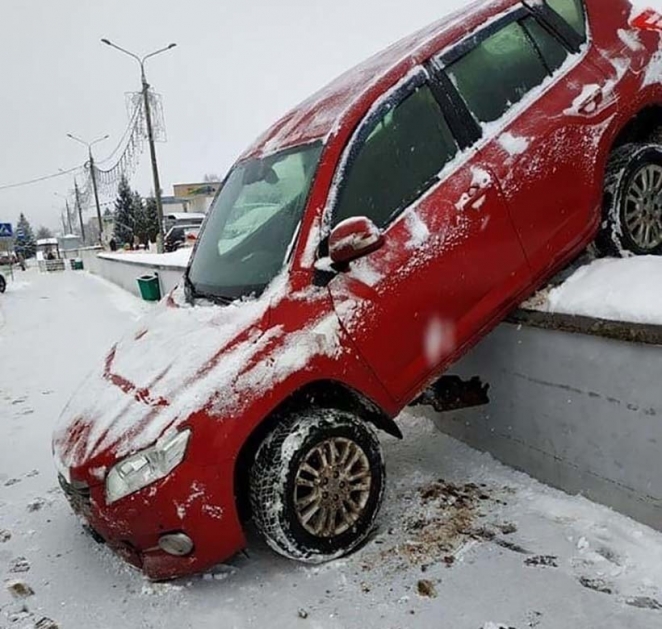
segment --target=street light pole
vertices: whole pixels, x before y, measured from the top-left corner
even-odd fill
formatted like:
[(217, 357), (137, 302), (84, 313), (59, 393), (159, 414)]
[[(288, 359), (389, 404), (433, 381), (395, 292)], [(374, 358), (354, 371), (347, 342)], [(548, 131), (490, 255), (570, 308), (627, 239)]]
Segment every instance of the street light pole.
[(100, 207), (97, 184), (94, 160), (91, 148), (93, 145), (110, 137), (108, 134), (91, 142), (87, 142), (69, 133), (66, 136), (88, 147), (88, 152), (89, 162), (95, 200), (99, 231), (99, 241), (102, 242), (103, 229), (103, 225)]
[(79, 218), (81, 234), (81, 240), (82, 244), (85, 244), (85, 233), (82, 215), (82, 209), (80, 199), (80, 195), (79, 190), (76, 179), (74, 179), (75, 187), (75, 195)]
[[(54, 194), (59, 197), (63, 198), (65, 200), (66, 214), (68, 226), (69, 234), (73, 234), (73, 229), (70, 209), (67, 197), (56, 192)], [(66, 231), (66, 225), (65, 228)]]
[(172, 43), (165, 47), (148, 54), (141, 58), (133, 53), (113, 43), (107, 39), (100, 39), (103, 43), (124, 53), (135, 59), (139, 63), (141, 71), (142, 94), (150, 153), (153, 179), (154, 191), (157, 210), (158, 225), (157, 250), (159, 253), (163, 253), (163, 222), (164, 224), (160, 182), (154, 139), (150, 104), (149, 99), (149, 85), (146, 78), (145, 69), (145, 63), (147, 59), (174, 48), (176, 44)]

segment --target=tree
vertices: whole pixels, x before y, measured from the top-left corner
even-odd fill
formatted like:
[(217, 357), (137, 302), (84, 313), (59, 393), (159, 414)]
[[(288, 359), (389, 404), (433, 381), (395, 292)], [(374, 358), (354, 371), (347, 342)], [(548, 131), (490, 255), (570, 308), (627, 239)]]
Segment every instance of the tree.
[(222, 181), (222, 178), (218, 175), (214, 173), (206, 173), (203, 178), (203, 182), (206, 183), (218, 183)]
[(145, 219), (147, 227), (146, 231), (147, 237), (149, 242), (156, 242), (157, 236), (159, 231), (158, 214), (156, 199), (152, 197), (146, 199), (145, 208)]
[(141, 244), (145, 245), (149, 242), (148, 229), (148, 225), (146, 208), (142, 198), (137, 191), (133, 193), (133, 207), (135, 220), (134, 225), (134, 236), (138, 237)]
[(92, 243), (96, 243), (100, 242), (100, 237), (97, 217), (91, 217), (85, 224), (85, 233), (87, 242)]
[(53, 234), (50, 229), (44, 226), (40, 226), (37, 231), (37, 232), (36, 236), (37, 240), (45, 239), (54, 237), (53, 236)]
[(17, 253), (19, 253), (26, 259), (33, 257), (36, 252), (36, 240), (31, 225), (23, 213), (20, 213), (15, 235), (15, 249)]
[(133, 241), (135, 225), (135, 207), (134, 196), (132, 192), (127, 179), (123, 176), (120, 181), (118, 188), (118, 195), (115, 201), (115, 214), (114, 237), (119, 247), (125, 244), (133, 245)]

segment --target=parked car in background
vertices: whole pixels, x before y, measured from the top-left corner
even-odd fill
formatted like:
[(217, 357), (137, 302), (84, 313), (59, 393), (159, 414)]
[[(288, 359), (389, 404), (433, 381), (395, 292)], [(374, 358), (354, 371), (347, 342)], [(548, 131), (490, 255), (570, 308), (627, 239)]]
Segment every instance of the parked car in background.
[(18, 260), (16, 254), (12, 251), (0, 251), (0, 266), (3, 266), (17, 264)]
[(164, 228), (167, 233), (171, 228), (177, 226), (194, 225), (201, 226), (207, 214), (189, 212), (181, 212), (177, 213), (169, 213), (164, 216)]
[(382, 500), (386, 473), (376, 429), (401, 437), (395, 417), (424, 393), (443, 408), (445, 371), (509, 312), (596, 239), (605, 252), (659, 253), (662, 248), (662, 153), (658, 141), (662, 118), (662, 57), (659, 34), (631, 26), (632, 7), (624, 0), (502, 0), (479, 2), (403, 40), (339, 78), (280, 120), (244, 153), (229, 174), (200, 235), (182, 287), (174, 291), (152, 315), (116, 345), (67, 406), (54, 434), (53, 447), (62, 485), (74, 509), (104, 541), (152, 578), (163, 579), (207, 569), (245, 547), (244, 522), (251, 517), (271, 548), (286, 556), (308, 562), (326, 561), (355, 550), (371, 532)]
[(164, 248), (166, 252), (170, 252), (175, 251), (181, 247), (194, 245), (200, 230), (200, 225), (183, 225), (173, 227), (167, 232), (164, 241)]

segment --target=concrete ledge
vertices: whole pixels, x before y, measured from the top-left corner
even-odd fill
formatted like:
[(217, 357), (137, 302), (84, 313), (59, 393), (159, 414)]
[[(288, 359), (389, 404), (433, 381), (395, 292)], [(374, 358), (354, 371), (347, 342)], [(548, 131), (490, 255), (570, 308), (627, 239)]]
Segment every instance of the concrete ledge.
[(100, 253), (96, 250), (83, 251), (82, 257), (85, 269), (110, 281), (139, 297), (140, 295), (137, 279), (143, 275), (156, 273), (159, 279), (161, 295), (165, 296), (176, 287), (181, 279), (186, 267), (173, 264), (159, 264), (148, 260), (144, 262), (134, 259), (122, 259), (119, 255), (113, 254)]
[[(519, 312), (507, 323), (502, 324), (461, 361), (453, 371), (464, 377), (477, 375), (491, 385), (489, 406), (435, 415), (434, 419), (439, 429), (547, 483), (571, 493), (580, 493), (662, 531), (662, 466), (659, 461), (662, 441), (662, 394), (659, 386), (662, 373), (662, 330), (660, 326), (634, 325), (560, 315)], [(625, 337), (639, 342), (623, 341)]]

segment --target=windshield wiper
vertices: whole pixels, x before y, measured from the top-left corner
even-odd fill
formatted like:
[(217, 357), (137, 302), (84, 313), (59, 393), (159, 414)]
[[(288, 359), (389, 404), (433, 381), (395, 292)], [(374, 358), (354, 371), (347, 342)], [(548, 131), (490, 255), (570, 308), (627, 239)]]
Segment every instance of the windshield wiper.
[(188, 303), (194, 304), (195, 299), (205, 299), (219, 305), (228, 305), (236, 301), (236, 298), (210, 293), (207, 293), (196, 290), (188, 275), (185, 275), (185, 292)]
[(184, 286), (185, 298), (188, 303), (193, 304), (197, 294), (194, 286), (190, 279), (187, 268), (184, 273)]

